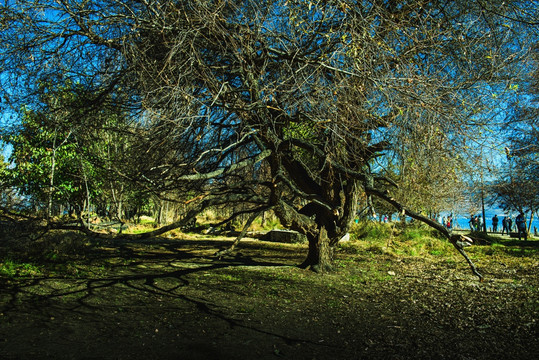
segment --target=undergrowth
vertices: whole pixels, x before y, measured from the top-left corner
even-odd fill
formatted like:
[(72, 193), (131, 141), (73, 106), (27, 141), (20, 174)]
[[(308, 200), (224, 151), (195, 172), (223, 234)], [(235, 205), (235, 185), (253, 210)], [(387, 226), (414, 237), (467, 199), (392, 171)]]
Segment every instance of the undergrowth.
[(9, 278), (19, 277), (36, 276), (41, 274), (41, 266), (26, 262), (20, 262), (15, 260), (9, 259), (4, 259), (0, 264), (0, 276), (3, 276)]
[(340, 245), (345, 251), (356, 252), (354, 253), (365, 251), (376, 254), (382, 254), (398, 256), (446, 256), (454, 254), (454, 248), (447, 240), (439, 235), (438, 232), (419, 224), (383, 223), (368, 221), (370, 222), (360, 222), (353, 225), (351, 231), (351, 242)]

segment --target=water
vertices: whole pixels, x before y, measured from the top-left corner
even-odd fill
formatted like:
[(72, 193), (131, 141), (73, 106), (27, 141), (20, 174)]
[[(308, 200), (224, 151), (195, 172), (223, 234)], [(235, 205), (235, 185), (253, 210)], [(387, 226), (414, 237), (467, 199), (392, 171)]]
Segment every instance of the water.
[[(510, 215), (513, 221), (512, 224), (512, 232), (516, 231), (515, 217), (519, 214), (516, 212), (506, 213), (502, 210), (498, 208), (494, 209), (485, 209), (486, 223), (487, 231), (492, 231), (492, 219), (495, 214), (498, 216), (498, 221), (497, 232), (501, 232), (503, 227), (502, 222), (503, 218)], [(457, 221), (456, 229), (470, 230), (470, 223), (469, 225), (470, 218), (470, 214), (453, 214), (453, 219)], [(539, 220), (538, 216), (534, 216), (530, 230), (530, 234), (534, 234), (534, 230), (536, 227), (539, 233)], [(528, 226), (530, 217), (528, 212), (526, 215), (526, 226)], [(447, 217), (451, 213), (446, 212), (442, 212), (440, 216)], [(482, 217), (482, 213), (479, 212), (474, 214)], [(397, 214), (393, 214), (395, 215), (394, 219), (398, 218)], [(407, 217), (407, 221), (411, 221), (411, 218)], [(379, 220), (377, 217), (375, 220)]]
[[(502, 220), (504, 216), (511, 215), (513, 222), (513, 231), (516, 231), (515, 224), (515, 219), (518, 214), (516, 212), (509, 214), (503, 212), (503, 210), (497, 209), (491, 210), (485, 210), (486, 222), (487, 230), (491, 232), (492, 226), (492, 219), (495, 214), (499, 217), (497, 231), (501, 232), (503, 227)], [(458, 215), (457, 213), (456, 217), (458, 228), (463, 229), (470, 229), (469, 221), (470, 219), (469, 215)], [(539, 229), (539, 221), (535, 215), (530, 229), (532, 234), (535, 228)], [(527, 213), (526, 220), (526, 224), (528, 224), (530, 217)], [(478, 215), (482, 216), (481, 212), (473, 215)]]

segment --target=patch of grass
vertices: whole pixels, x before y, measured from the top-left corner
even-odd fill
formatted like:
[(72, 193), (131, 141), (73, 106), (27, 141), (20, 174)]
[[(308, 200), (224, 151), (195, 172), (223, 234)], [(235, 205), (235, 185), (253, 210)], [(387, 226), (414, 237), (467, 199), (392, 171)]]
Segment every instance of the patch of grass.
[(31, 263), (23, 262), (19, 262), (9, 259), (7, 259), (0, 263), (0, 275), (10, 278), (19, 277), (37, 276), (41, 274), (41, 267)]
[(154, 230), (158, 226), (156, 222), (154, 221), (147, 220), (145, 221), (140, 223), (133, 226), (129, 226), (129, 227), (126, 232), (126, 233), (135, 234), (148, 232)]
[(139, 223), (141, 225), (148, 225), (152, 226), (156, 225), (156, 223), (155, 219), (150, 217), (142, 216)]
[(391, 225), (386, 223), (382, 223), (370, 221), (363, 221), (353, 225), (351, 230), (351, 234), (353, 238), (360, 240), (372, 242), (376, 242), (380, 240), (385, 240), (392, 235), (393, 230)]
[(426, 256), (450, 256), (454, 253), (454, 249), (448, 241), (444, 239), (433, 238), (429, 234), (425, 234), (422, 236), (415, 235), (410, 239), (402, 241), (395, 241), (394, 244), (395, 251), (402, 254), (416, 257), (417, 256), (425, 257)]
[(495, 256), (508, 255), (516, 257), (529, 257), (536, 256), (538, 252), (538, 249), (505, 246), (501, 244), (493, 244), (489, 246), (478, 246), (473, 249), (474, 254), (480, 254), (484, 255)]
[(231, 274), (218, 274), (220, 275), (216, 275), (215, 277), (221, 280), (231, 282), (241, 282), (242, 279), (239, 277), (235, 276)]
[(403, 240), (412, 241), (418, 241), (426, 237), (430, 237), (430, 233), (424, 229), (420, 227), (412, 227), (404, 230), (403, 234), (401, 236)]
[(262, 217), (258, 217), (253, 223), (250, 228), (250, 230), (255, 231), (267, 231), (275, 229), (282, 229), (282, 225), (278, 219), (272, 212), (267, 212), (263, 220)]
[(421, 225), (409, 224), (403, 227), (399, 224), (395, 225), (375, 222), (360, 222), (354, 226), (351, 233), (354, 240), (349, 243), (340, 246), (347, 253), (351, 254), (366, 251), (375, 255), (389, 255), (419, 257), (432, 256), (450, 256), (454, 254), (454, 250), (452, 246), (448, 241), (437, 236), (437, 232)]
[(488, 246), (478, 246), (474, 247), (473, 252), (476, 254), (489, 255), (489, 256), (505, 254), (506, 252), (505, 246), (501, 244), (497, 243), (493, 243), (492, 245)]
[(348, 277), (348, 282), (353, 285), (360, 286), (369, 283), (385, 282), (390, 281), (393, 277), (389, 274), (388, 270), (387, 264), (382, 264), (382, 266), (376, 265), (371, 265), (367, 268), (361, 268), (352, 270), (352, 274)]

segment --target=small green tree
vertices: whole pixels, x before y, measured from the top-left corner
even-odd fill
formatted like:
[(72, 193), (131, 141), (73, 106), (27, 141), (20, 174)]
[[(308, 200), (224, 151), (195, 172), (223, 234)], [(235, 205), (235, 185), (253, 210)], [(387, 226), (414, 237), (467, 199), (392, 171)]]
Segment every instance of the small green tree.
[(13, 148), (9, 161), (15, 165), (6, 171), (9, 185), (18, 188), (21, 194), (29, 196), (38, 207), (46, 211), (48, 216), (53, 215), (53, 205), (66, 204), (80, 205), (81, 189), (80, 159), (77, 154), (75, 141), (72, 132), (57, 126), (52, 126), (45, 114), (24, 109), (21, 124), (7, 133), (2, 134), (3, 140), (9, 143)]

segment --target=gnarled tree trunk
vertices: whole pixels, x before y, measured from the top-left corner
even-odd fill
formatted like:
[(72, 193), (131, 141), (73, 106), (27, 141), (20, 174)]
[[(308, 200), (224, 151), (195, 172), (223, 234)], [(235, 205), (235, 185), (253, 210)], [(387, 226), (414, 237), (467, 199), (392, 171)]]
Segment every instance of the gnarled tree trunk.
[(309, 247), (307, 256), (304, 262), (299, 266), (302, 268), (310, 269), (316, 272), (327, 272), (333, 270), (333, 257), (334, 247), (331, 243), (330, 239), (327, 234), (326, 228), (322, 226), (317, 236), (312, 236), (308, 237), (309, 243)]

